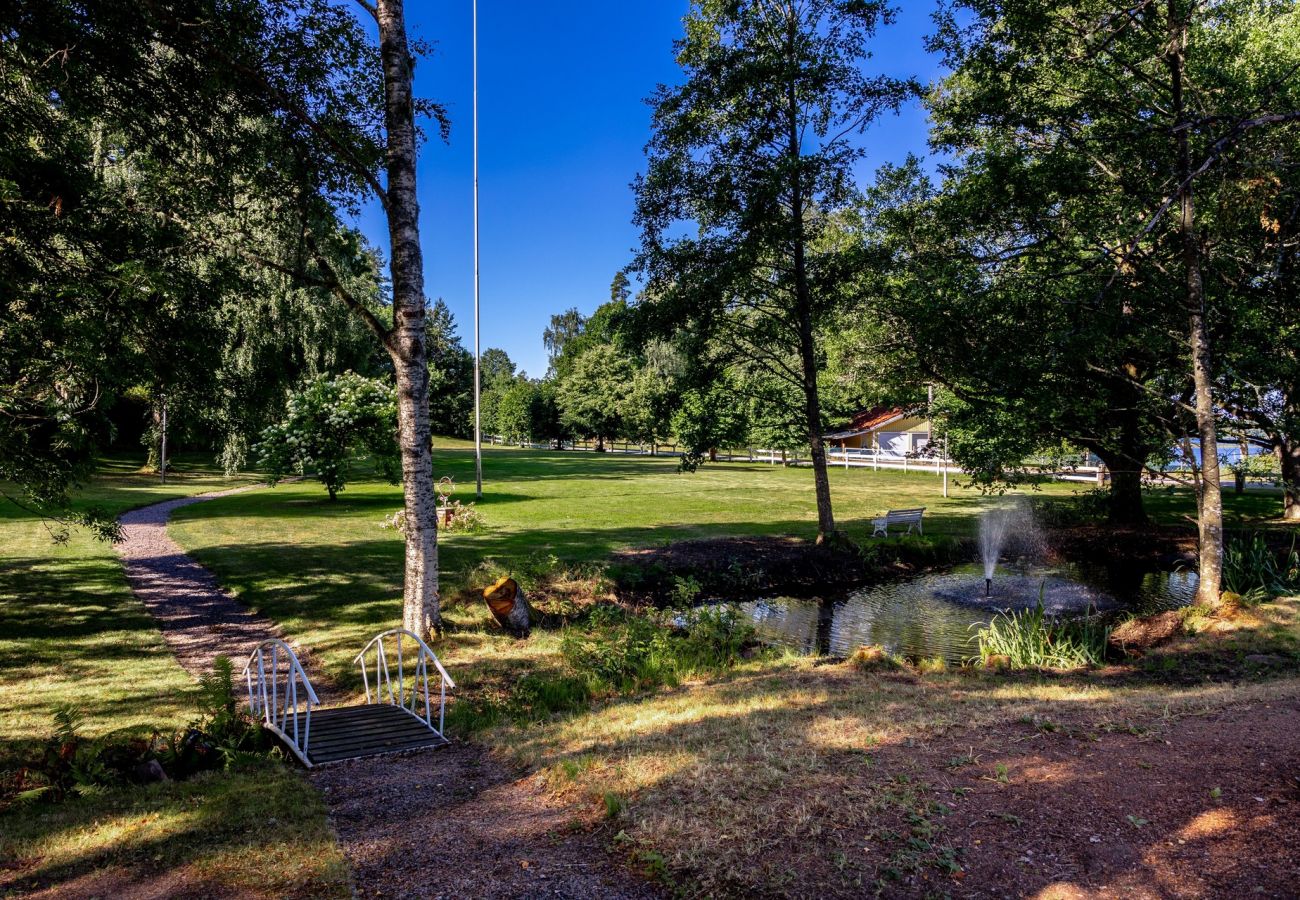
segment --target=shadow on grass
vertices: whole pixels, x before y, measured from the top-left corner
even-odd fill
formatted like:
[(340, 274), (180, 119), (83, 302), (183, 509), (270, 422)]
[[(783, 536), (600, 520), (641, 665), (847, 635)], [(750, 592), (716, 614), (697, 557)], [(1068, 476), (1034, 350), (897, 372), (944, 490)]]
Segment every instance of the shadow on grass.
[[(0, 875), (0, 890), (24, 893), (50, 885), (74, 895), (145, 894), (152, 896), (228, 896), (254, 893), (281, 896), (347, 896), (347, 871), (328, 828), (321, 799), (299, 775), (278, 764), (266, 763), (249, 772), (214, 773), (185, 782), (113, 790), (103, 796), (73, 799), (57, 805), (39, 804), (0, 815), (0, 852), (9, 869)], [(109, 867), (107, 883), (97, 882), (97, 871)]]
[[(1263, 726), (1251, 729), (1253, 754), (1242, 760), (1214, 759), (1200, 744), (1185, 751), (1173, 736), (1174, 724), (1156, 702), (1141, 710), (1120, 695), (1102, 699), (1091, 676), (1051, 677), (1052, 699), (1032, 699), (1042, 676), (957, 676), (863, 675), (842, 664), (740, 676), (716, 683), (614, 702), (575, 725), (556, 724), (496, 738), (587, 798), (617, 797), (614, 808), (634, 847), (658, 857), (693, 891), (724, 896), (795, 893), (801, 896), (856, 896), (873, 887), (898, 896), (928, 895), (943, 888), (1004, 889), (1028, 897), (1073, 871), (1085, 886), (1179, 894), (1178, 869), (1157, 856), (1205, 862), (1190, 869), (1207, 889), (1247, 892), (1256, 873), (1244, 848), (1277, 828), (1276, 818), (1259, 814), (1258, 796), (1284, 803), (1285, 786), (1274, 776), (1298, 757), (1288, 737)], [(1236, 816), (1235, 832), (1197, 828), (1207, 815), (1227, 809)], [(1300, 863), (1300, 848), (1288, 840), (1280, 865)], [(1016, 866), (1028, 850), (1052, 866)], [(1263, 713), (1275, 726), (1296, 710)], [(1225, 800), (1212, 799), (1207, 785), (1223, 785)], [(965, 881), (950, 880), (954, 865), (968, 870)]]

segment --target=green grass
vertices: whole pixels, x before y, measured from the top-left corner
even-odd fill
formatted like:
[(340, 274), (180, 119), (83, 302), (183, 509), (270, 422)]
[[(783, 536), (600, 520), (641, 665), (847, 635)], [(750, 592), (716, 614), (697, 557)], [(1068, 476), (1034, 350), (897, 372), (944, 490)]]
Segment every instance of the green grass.
[[(0, 501), (0, 770), (22, 764), (50, 732), (54, 708), (72, 702), (84, 711), (88, 738), (119, 730), (169, 731), (182, 726), (195, 716), (196, 683), (175, 663), (150, 615), (131, 594), (113, 549), (74, 530), (66, 544), (56, 545), (40, 520), (6, 501)], [(338, 894), (345, 872), (316, 795), (297, 774), (284, 769), (256, 774), (215, 775), (193, 782), (114, 792), (105, 797), (15, 810), (0, 816), (0, 868), (18, 867), (0, 877), (0, 893), (14, 877), (62, 883), (105, 865), (149, 869), (188, 868), (216, 893), (270, 884), (273, 895), (298, 891), (303, 884)], [(125, 459), (106, 460), (99, 476), (75, 496), (78, 507), (97, 505), (115, 514), (144, 504), (234, 486), (209, 467), (182, 456), (166, 487)], [(268, 818), (290, 823), (283, 846), (257, 850), (277, 833)]]
[(1064, 669), (1101, 665), (1105, 660), (1109, 627), (1094, 619), (1054, 619), (1045, 613), (1040, 596), (1039, 604), (1032, 609), (1002, 611), (978, 632), (979, 657), (987, 666), (999, 658), (1012, 668), (1057, 668)]

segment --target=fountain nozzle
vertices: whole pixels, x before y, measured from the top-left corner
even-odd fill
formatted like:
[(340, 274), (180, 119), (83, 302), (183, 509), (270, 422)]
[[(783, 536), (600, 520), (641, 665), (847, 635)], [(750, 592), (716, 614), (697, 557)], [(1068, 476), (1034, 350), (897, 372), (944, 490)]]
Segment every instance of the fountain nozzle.
[(987, 577), (986, 577), (985, 581), (986, 591), (986, 597), (991, 597), (991, 589), (992, 579)]

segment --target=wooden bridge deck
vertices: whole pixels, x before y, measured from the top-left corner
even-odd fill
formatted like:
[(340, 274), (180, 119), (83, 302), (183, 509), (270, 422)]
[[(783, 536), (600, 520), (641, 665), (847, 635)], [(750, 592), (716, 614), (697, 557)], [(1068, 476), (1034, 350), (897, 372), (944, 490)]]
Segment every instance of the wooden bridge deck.
[(439, 747), (450, 743), (421, 719), (394, 705), (379, 703), (359, 706), (318, 709), (312, 712), (307, 759), (311, 766), (426, 747)]

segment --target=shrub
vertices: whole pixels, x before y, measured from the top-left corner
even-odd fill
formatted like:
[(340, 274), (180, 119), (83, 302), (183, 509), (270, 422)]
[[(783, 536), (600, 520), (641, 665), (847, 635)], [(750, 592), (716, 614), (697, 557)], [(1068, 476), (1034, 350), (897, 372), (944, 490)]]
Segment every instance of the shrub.
[(735, 604), (720, 604), (695, 608), (677, 617), (678, 624), (684, 628), (686, 634), (675, 643), (677, 666), (680, 673), (717, 671), (733, 666), (740, 658), (744, 650), (754, 643), (756, 632), (751, 619)]
[(1092, 617), (1072, 619), (1057, 619), (1046, 615), (1041, 598), (1034, 608), (1022, 611), (1006, 611), (997, 616), (977, 633), (980, 660), (987, 665), (992, 661), (1015, 668), (1070, 668), (1101, 664), (1104, 660), (1110, 629)]
[(313, 469), (333, 501), (349, 479), (353, 458), (359, 452), (369, 453), (389, 482), (396, 483), (399, 472), (395, 392), (381, 381), (346, 372), (334, 378), (317, 377), (302, 390), (291, 395), (285, 420), (262, 431), (260, 442), (253, 448), (272, 485), (291, 472), (304, 473)]
[(673, 580), (673, 587), (671, 593), (671, 605), (679, 607), (683, 607), (693, 604), (702, 591), (702, 585), (694, 576), (689, 574), (684, 576), (675, 576)]
[(626, 614), (619, 607), (601, 606), (593, 609), (589, 622), (590, 630), (571, 628), (566, 631), (561, 644), (562, 655), (570, 667), (591, 679), (596, 690), (626, 693), (675, 681), (674, 660), (670, 645), (672, 638), (670, 630), (646, 617)]
[(608, 692), (627, 693), (673, 683), (687, 675), (721, 671), (735, 664), (754, 639), (754, 626), (741, 610), (733, 605), (705, 606), (682, 612), (629, 613), (617, 606), (603, 605), (593, 608), (583, 629), (569, 628), (562, 641), (562, 655), (573, 670), (591, 679), (594, 693)]

